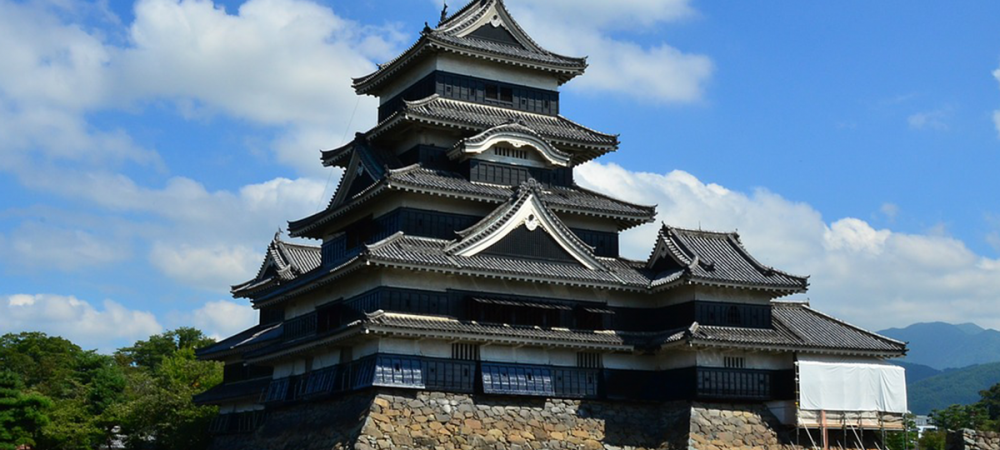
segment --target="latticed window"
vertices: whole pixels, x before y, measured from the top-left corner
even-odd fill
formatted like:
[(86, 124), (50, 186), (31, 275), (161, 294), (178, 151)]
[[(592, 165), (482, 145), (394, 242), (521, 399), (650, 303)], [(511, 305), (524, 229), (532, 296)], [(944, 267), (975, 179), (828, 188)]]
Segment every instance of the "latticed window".
[(480, 349), (478, 345), (474, 344), (468, 344), (456, 343), (452, 345), (452, 359), (471, 361), (476, 361), (480, 360)]
[(577, 355), (577, 366), (583, 368), (603, 368), (603, 363), (602, 356), (600, 353), (590, 352), (578, 352)]
[(522, 149), (518, 149), (502, 146), (495, 146), (493, 149), (494, 154), (498, 156), (505, 157), (520, 159), (528, 159), (528, 154), (527, 150)]
[(745, 361), (745, 357), (727, 356), (724, 359), (724, 366), (727, 368), (732, 368), (741, 369), (746, 367)]

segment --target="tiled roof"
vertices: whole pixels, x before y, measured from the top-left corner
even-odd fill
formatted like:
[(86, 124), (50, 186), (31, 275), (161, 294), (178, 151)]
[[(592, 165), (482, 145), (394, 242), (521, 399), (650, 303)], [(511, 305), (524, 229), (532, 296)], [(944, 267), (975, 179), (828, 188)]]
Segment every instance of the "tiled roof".
[(260, 361), (305, 352), (318, 346), (330, 345), (352, 337), (374, 334), (407, 338), (423, 338), (430, 337), (456, 340), (514, 344), (534, 343), (572, 348), (593, 348), (648, 351), (671, 345), (811, 352), (845, 355), (860, 354), (889, 357), (902, 356), (906, 351), (905, 344), (852, 326), (818, 312), (801, 303), (773, 302), (773, 329), (746, 328), (692, 324), (689, 328), (654, 332), (625, 332), (606, 330), (574, 330), (562, 328), (549, 328), (460, 320), (450, 317), (379, 311), (367, 314), (364, 318), (307, 340), (279, 344), (253, 351), (244, 356)]
[[(396, 73), (400, 72), (411, 63), (418, 60), (426, 52), (444, 51), (556, 73), (562, 83), (582, 73), (587, 66), (586, 58), (578, 58), (561, 55), (545, 50), (529, 37), (510, 15), (503, 4), (503, 0), (474, 0), (456, 13), (443, 21), (435, 29), (425, 28), (420, 37), (412, 46), (395, 58), (379, 66), (376, 71), (363, 77), (354, 79), (354, 86), (359, 95), (371, 92)], [(496, 5), (498, 15), (503, 27), (513, 35), (517, 43), (501, 42), (469, 36), (469, 28), (477, 24)]]
[(619, 143), (616, 135), (602, 133), (586, 127), (561, 116), (545, 115), (480, 104), (448, 99), (435, 94), (421, 100), (404, 102), (404, 106), (369, 132), (369, 137), (374, 138), (403, 122), (420, 122), (438, 125), (455, 127), (478, 133), (514, 121), (521, 123), (553, 143), (590, 151), (574, 155), (574, 162), (578, 164), (616, 149)]
[(772, 302), (772, 314), (773, 328), (767, 329), (701, 325), (695, 324), (687, 329), (662, 334), (659, 339), (660, 344), (683, 343), (694, 345), (766, 347), (777, 349), (828, 352), (840, 354), (861, 353), (872, 353), (896, 356), (904, 354), (906, 350), (905, 343), (888, 338), (856, 327), (821, 313), (802, 303), (782, 302)]
[[(593, 248), (584, 242), (563, 223), (545, 204), (542, 186), (536, 180), (530, 179), (526, 182), (522, 183), (507, 204), (495, 210), (469, 229), (457, 232), (462, 238), (446, 247), (447, 252), (454, 255), (465, 255), (465, 251), (476, 246), (505, 229), (509, 229), (523, 225), (533, 227), (541, 226), (565, 250), (575, 259), (592, 269), (604, 269), (603, 264), (593, 255)], [(517, 223), (514, 219), (518, 215), (522, 215), (522, 223)], [(538, 215), (530, 220), (525, 215)]]
[(335, 166), (346, 168), (352, 156), (357, 152), (361, 157), (361, 163), (373, 173), (380, 174), (382, 170), (396, 168), (402, 166), (397, 156), (381, 148), (372, 146), (364, 133), (357, 133), (354, 140), (338, 148), (322, 151), (321, 158), (324, 166)]
[(629, 345), (626, 338), (610, 331), (572, 330), (485, 323), (470, 321), (462, 321), (447, 317), (391, 313), (379, 311), (368, 316), (364, 326), (372, 331), (404, 336), (409, 333), (416, 335), (426, 335), (427, 333), (446, 334), (450, 337), (499, 343), (533, 341), (541, 341), (551, 345), (562, 343), (568, 346), (579, 347), (583, 346), (622, 347)]
[(294, 279), (317, 268), (321, 265), (321, 247), (290, 243), (282, 241), (278, 232), (269, 245), (263, 262), (254, 279), (232, 287), (232, 293), (241, 295), (268, 288)]
[(794, 292), (804, 292), (808, 286), (807, 277), (801, 277), (789, 274), (764, 265), (751, 256), (743, 246), (736, 233), (724, 233), (695, 230), (687, 230), (664, 225), (659, 234), (656, 246), (648, 264), (649, 268), (660, 271), (654, 276), (653, 286), (669, 286), (679, 282), (690, 282), (713, 285), (737, 285)]
[(278, 338), (282, 335), (282, 324), (276, 324), (267, 326), (257, 325), (209, 346), (198, 349), (195, 353), (199, 359), (210, 359), (221, 358), (230, 355), (237, 354), (261, 347)]
[[(300, 220), (289, 223), (289, 232), (294, 236), (304, 236), (345, 213), (361, 205), (387, 190), (397, 190), (502, 204), (509, 199), (514, 191), (514, 187), (475, 183), (460, 174), (446, 170), (432, 169), (415, 164), (407, 167), (389, 171), (384, 178), (343, 203)], [(618, 220), (622, 229), (653, 221), (655, 206), (638, 205), (623, 201), (576, 186), (570, 187), (547, 185), (542, 193), (543, 199), (552, 210), (561, 213), (571, 213)]]
[[(409, 236), (398, 233), (382, 241), (368, 246), (364, 257), (373, 264), (389, 267), (396, 267), (515, 280), (538, 281), (567, 285), (596, 286), (613, 289), (646, 290), (649, 280), (627, 264), (609, 264), (609, 270), (592, 270), (580, 264), (516, 258), (481, 254), (469, 257), (458, 257), (448, 254), (444, 248), (452, 241)], [(597, 258), (604, 263), (614, 262), (614, 258)]]
[(193, 397), (193, 402), (198, 405), (214, 404), (246, 398), (256, 401), (271, 382), (271, 378), (262, 378), (258, 379), (231, 383), (220, 384), (202, 393), (198, 394)]

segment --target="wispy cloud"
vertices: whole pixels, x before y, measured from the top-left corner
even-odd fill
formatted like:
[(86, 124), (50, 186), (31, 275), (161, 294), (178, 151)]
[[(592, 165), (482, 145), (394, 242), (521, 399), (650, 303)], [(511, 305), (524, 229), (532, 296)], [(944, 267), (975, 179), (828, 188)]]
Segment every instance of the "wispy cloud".
[(953, 114), (952, 108), (948, 107), (942, 108), (930, 111), (915, 113), (906, 118), (910, 129), (919, 130), (948, 131), (950, 128), (948, 121)]

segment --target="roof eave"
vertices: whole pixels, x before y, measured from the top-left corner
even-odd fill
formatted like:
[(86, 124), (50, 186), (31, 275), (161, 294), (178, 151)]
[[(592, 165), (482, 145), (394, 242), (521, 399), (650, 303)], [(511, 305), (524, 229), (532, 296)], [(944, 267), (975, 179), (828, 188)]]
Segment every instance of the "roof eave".
[[(462, 47), (435, 38), (432, 34), (424, 33), (406, 52), (390, 62), (380, 66), (376, 71), (365, 76), (353, 79), (352, 86), (358, 95), (371, 95), (376, 96), (380, 94), (380, 89), (405, 67), (411, 64), (420, 57), (423, 53), (445, 51), (465, 56), (487, 60), (495, 62), (506, 63), (525, 68), (544, 71), (556, 74), (559, 84), (563, 84), (584, 73), (588, 65), (585, 58), (573, 58), (571, 64), (564, 65), (556, 64), (547, 64), (539, 61), (491, 52), (480, 49)], [(561, 55), (551, 55), (567, 58)]]

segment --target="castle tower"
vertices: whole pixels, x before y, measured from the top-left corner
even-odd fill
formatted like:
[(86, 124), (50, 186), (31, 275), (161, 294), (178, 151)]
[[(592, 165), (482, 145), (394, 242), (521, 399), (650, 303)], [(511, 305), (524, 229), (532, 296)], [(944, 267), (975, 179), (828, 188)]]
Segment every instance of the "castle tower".
[[(319, 246), (298, 245), (275, 237), (256, 277), (231, 289), (260, 311), (260, 324), (198, 352), (200, 358), (225, 362), (225, 383), (195, 398), (199, 403), (220, 405), (217, 448), (274, 448), (276, 442), (314, 443), (293, 448), (434, 447), (512, 448), (522, 441), (586, 443), (656, 448), (673, 439), (691, 439), (692, 405), (726, 405), (767, 415), (767, 426), (820, 427), (818, 409), (797, 408), (800, 366), (822, 371), (828, 363), (880, 368), (884, 359), (904, 355), (905, 344), (848, 325), (799, 303), (774, 300), (807, 291), (807, 279), (763, 265), (745, 250), (738, 235), (662, 226), (647, 261), (635, 261), (619, 256), (619, 232), (654, 220), (654, 207), (634, 204), (585, 189), (573, 183), (574, 167), (618, 149), (618, 136), (595, 131), (560, 115), (560, 85), (585, 72), (587, 60), (546, 51), (519, 27), (500, 0), (475, 0), (432, 28), (426, 27), (409, 50), (353, 83), (358, 94), (379, 97), (379, 123), (342, 147), (321, 153), (322, 164), (345, 170), (339, 186), (325, 210), (289, 223), (289, 235), (316, 241)], [(636, 433), (609, 429), (616, 420), (613, 414), (654, 414), (662, 421)], [(586, 437), (555, 426), (557, 420), (533, 413), (548, 409), (574, 412)], [(505, 407), (528, 412), (524, 423), (499, 420)], [(869, 418), (868, 428), (883, 426), (892, 406)], [(607, 412), (608, 417), (586, 417), (582, 410)], [(851, 390), (856, 380), (844, 378), (838, 382)]]

